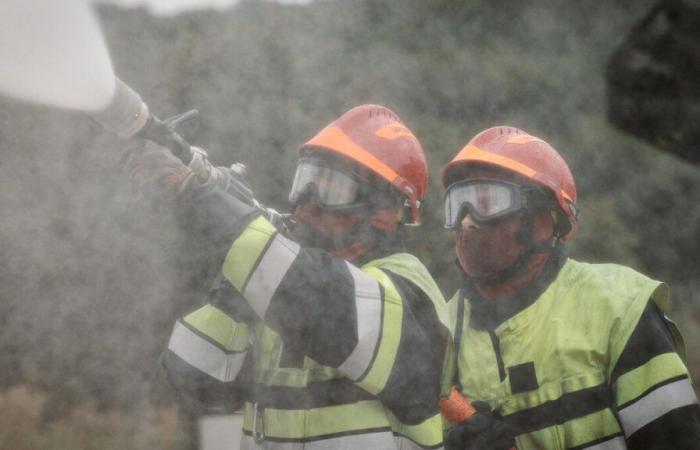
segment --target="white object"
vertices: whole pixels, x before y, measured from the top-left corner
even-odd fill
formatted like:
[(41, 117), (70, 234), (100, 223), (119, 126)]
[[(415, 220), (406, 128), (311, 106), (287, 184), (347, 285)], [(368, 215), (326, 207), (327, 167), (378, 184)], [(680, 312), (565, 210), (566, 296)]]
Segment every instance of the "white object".
[(0, 93), (32, 102), (65, 108), (88, 111), (101, 109), (109, 103), (113, 95), (115, 83), (112, 66), (99, 25), (87, 0), (1, 0), (0, 6)]
[(243, 416), (239, 414), (231, 415), (211, 415), (202, 417), (199, 421), (199, 450), (236, 450), (240, 448), (242, 429)]

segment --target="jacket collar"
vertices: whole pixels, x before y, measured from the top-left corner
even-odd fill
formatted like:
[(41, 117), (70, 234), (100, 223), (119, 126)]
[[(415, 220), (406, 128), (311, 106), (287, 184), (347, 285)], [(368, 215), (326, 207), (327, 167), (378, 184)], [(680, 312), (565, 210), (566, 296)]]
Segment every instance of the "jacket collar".
[(493, 330), (504, 322), (529, 306), (542, 294), (556, 277), (567, 258), (563, 247), (557, 246), (552, 252), (551, 256), (540, 274), (528, 285), (515, 295), (495, 300), (489, 299), (480, 294), (472, 279), (465, 275), (460, 294), (462, 301), (468, 300), (470, 305), (470, 321), (469, 326), (475, 329), (486, 330)]

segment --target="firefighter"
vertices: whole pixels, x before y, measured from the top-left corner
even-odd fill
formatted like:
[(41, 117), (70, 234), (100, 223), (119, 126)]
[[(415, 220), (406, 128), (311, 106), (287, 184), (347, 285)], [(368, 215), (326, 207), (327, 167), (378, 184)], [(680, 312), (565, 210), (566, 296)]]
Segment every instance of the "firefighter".
[(289, 199), (293, 209), (293, 222), (277, 229), (257, 209), (190, 175), (189, 170), (163, 148), (150, 144), (129, 156), (126, 164), (136, 185), (174, 200), (177, 211), (195, 221), (196, 235), (220, 243), (221, 275), (203, 306), (177, 321), (162, 360), (169, 380), (184, 396), (220, 413), (242, 408), (244, 412), (242, 448), (385, 449), (436, 448), (442, 446), (442, 423), (438, 407), (441, 390), (450, 386), (441, 379), (451, 343), (445, 299), (421, 261), (403, 250), (401, 237), (406, 226), (420, 223), (419, 202), (425, 197), (428, 184), (426, 160), (420, 143), (394, 112), (382, 106), (361, 104), (328, 125), (301, 147)]
[(477, 406), (476, 416), (449, 429), (445, 444), (447, 449), (542, 449), (700, 449), (700, 410), (684, 359), (684, 348), (676, 327), (663, 315), (669, 300), (668, 287), (629, 268), (614, 264), (586, 264), (566, 257), (565, 245), (576, 233), (578, 210), (574, 179), (564, 159), (548, 143), (519, 129), (499, 125), (476, 134), (444, 169), (446, 227), (455, 232), (457, 259), (463, 275), (463, 285), (448, 303), (454, 327), (457, 362), (456, 388)]

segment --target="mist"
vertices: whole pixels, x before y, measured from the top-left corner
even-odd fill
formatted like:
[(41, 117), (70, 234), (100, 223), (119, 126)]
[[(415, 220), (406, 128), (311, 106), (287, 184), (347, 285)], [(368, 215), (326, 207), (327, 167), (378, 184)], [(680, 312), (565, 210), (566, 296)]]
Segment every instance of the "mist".
[[(653, 5), (654, 1), (578, 2), (551, 0), (524, 2), (426, 2), (419, 0), (326, 0), (304, 5), (243, 1), (229, 9), (193, 11), (170, 17), (154, 16), (148, 9), (101, 4), (95, 8), (111, 60), (89, 62), (101, 73), (111, 69), (141, 95), (155, 114), (164, 118), (196, 107), (201, 112), (200, 122), (180, 130), (190, 143), (206, 148), (215, 164), (242, 162), (248, 166), (251, 185), (259, 201), (284, 212), (296, 161), (296, 149), (322, 127), (352, 106), (367, 102), (383, 104), (397, 112), (425, 146), (431, 173), (430, 195), (425, 205), (423, 226), (407, 244), (426, 263), (448, 298), (460, 283), (454, 264), (452, 235), (442, 229), (441, 169), (477, 131), (496, 124), (516, 125), (547, 140), (568, 159), (577, 182), (582, 212), (579, 232), (571, 246), (571, 256), (586, 261), (623, 263), (672, 285), (672, 316), (684, 331), (692, 375), (700, 378), (700, 209), (700, 169), (613, 128), (606, 119), (604, 70), (608, 59), (629, 28)], [(33, 91), (19, 98), (0, 97), (0, 309), (0, 402), (9, 417), (0, 417), (0, 448), (192, 449), (197, 445), (191, 417), (178, 409), (158, 370), (158, 354), (165, 348), (174, 319), (199, 306), (215, 269), (177, 226), (172, 215), (134, 197), (119, 163), (126, 143), (107, 133), (80, 111), (37, 104)], [(82, 101), (111, 88), (93, 84), (72, 109), (99, 107)], [(55, 93), (66, 78), (35, 73)], [(21, 50), (9, 42), (0, 30), (0, 53)]]

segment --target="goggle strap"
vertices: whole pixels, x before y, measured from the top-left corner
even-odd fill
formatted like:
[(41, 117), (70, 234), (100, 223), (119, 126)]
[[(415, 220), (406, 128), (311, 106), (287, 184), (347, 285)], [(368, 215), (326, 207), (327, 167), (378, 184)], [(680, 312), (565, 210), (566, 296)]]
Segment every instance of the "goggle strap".
[(409, 204), (411, 211), (413, 222), (409, 225), (416, 226), (421, 225), (419, 209), (420, 207), (420, 202), (417, 198), (417, 194), (412, 184), (398, 174), (397, 173), (391, 183), (394, 186), (407, 197), (406, 200)]

